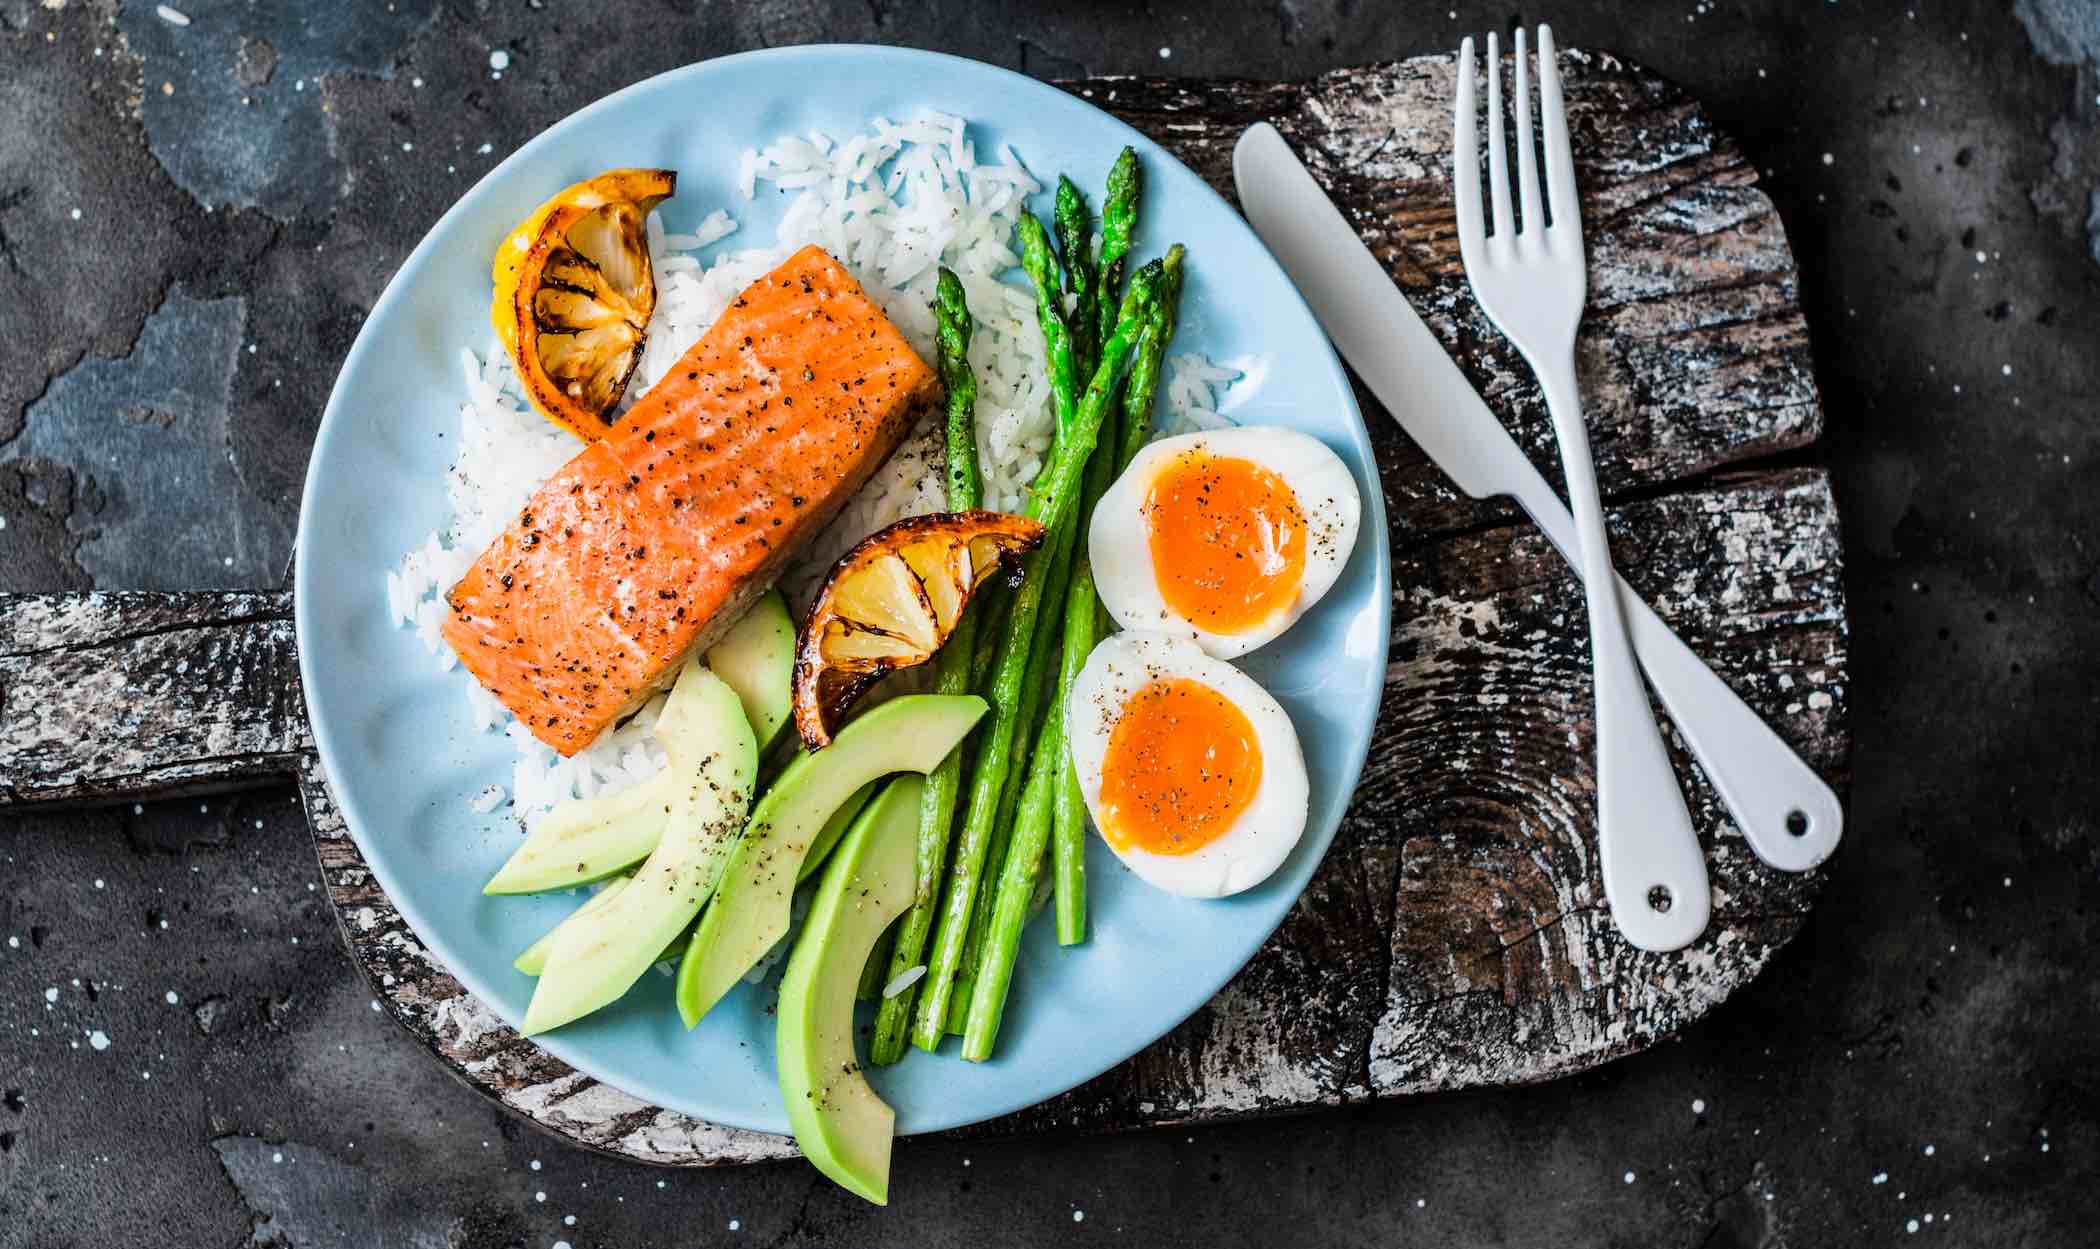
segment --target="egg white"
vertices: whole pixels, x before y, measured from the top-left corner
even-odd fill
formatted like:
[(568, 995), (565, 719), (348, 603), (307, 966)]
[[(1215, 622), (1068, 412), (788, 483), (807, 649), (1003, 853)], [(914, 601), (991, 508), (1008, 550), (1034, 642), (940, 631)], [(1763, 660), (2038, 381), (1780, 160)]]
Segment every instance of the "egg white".
[[(1353, 473), (1331, 449), (1308, 435), (1274, 426), (1243, 426), (1161, 439), (1146, 446), (1105, 493), (1092, 514), (1088, 536), (1091, 565), (1101, 599), (1117, 623), (1125, 629), (1169, 632), (1191, 637), (1211, 656), (1230, 660), (1275, 639), (1329, 591), (1341, 573), (1356, 540), (1362, 504)], [(1302, 581), (1293, 600), (1244, 632), (1220, 633), (1203, 628), (1171, 608), (1161, 593), (1151, 555), (1150, 523), (1144, 509), (1154, 479), (1178, 457), (1190, 452), (1253, 461), (1278, 476), (1292, 491), (1307, 524)]]
[(1213, 898), (1241, 892), (1263, 881), (1279, 868), (1302, 837), (1309, 810), (1309, 783), (1298, 736), (1287, 714), (1271, 695), (1238, 669), (1203, 652), (1191, 639), (1155, 632), (1121, 632), (1096, 646), (1074, 683), (1066, 710), (1071, 751), (1080, 788), (1096, 827), (1102, 827), (1101, 804), (1106, 758), (1113, 729), (1132, 696), (1155, 681), (1185, 677), (1211, 687), (1241, 711), (1253, 728), (1261, 756), (1261, 777), (1252, 800), (1232, 824), (1209, 843), (1186, 855), (1158, 855), (1103, 838), (1126, 866), (1151, 885), (1182, 896)]

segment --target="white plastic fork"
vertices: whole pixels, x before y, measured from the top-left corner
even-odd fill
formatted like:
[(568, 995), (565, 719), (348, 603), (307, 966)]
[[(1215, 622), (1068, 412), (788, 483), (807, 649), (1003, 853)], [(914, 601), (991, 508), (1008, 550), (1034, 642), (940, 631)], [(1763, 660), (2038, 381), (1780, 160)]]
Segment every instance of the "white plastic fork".
[(1710, 921), (1711, 899), (1705, 861), (1633, 655), (1617, 586), (1576, 379), (1574, 344), (1586, 293), (1586, 270), (1576, 185), (1551, 30), (1538, 29), (1540, 107), (1547, 196), (1543, 201), (1532, 139), (1532, 118), (1524, 32), (1515, 33), (1515, 120), (1521, 229), (1512, 212), (1503, 123), (1499, 41), (1492, 33), (1487, 38), (1488, 179), (1492, 234), (1485, 231), (1482, 215), (1475, 113), (1476, 75), (1473, 40), (1464, 39), (1459, 56), (1454, 143), (1456, 222), (1466, 275), (1480, 307), (1532, 365), (1553, 418), (1576, 528), (1593, 657), (1601, 875), (1614, 920), (1629, 941), (1645, 950), (1679, 950), (1696, 939)]

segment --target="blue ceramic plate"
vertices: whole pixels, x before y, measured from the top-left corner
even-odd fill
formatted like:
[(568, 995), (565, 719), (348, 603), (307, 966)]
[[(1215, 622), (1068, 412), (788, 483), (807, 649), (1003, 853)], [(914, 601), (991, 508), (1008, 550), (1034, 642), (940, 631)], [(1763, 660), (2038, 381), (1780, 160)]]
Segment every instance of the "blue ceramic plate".
[[(1066, 93), (1010, 72), (946, 56), (887, 48), (836, 46), (762, 51), (694, 65), (621, 90), (541, 134), (480, 181), (437, 223), (385, 290), (345, 361), (317, 437), (300, 518), (295, 602), (305, 692), (318, 747), (350, 827), (380, 883), (425, 944), (469, 989), (514, 1025), (524, 1014), (533, 982), (510, 967), (513, 956), (576, 905), (577, 897), (485, 898), (479, 888), (520, 837), (508, 809), (476, 816), (468, 801), (487, 784), (508, 784), (512, 753), (503, 736), (471, 729), (460, 670), (440, 673), (414, 634), (387, 621), (383, 575), (447, 517), (444, 481), (460, 400), (459, 351), (486, 348), (489, 256), (515, 220), (562, 186), (615, 165), (677, 168), (679, 193), (663, 207), (671, 231), (690, 230), (708, 211), (726, 207), (744, 226), (729, 247), (767, 239), (785, 195), (742, 201), (735, 188), (739, 151), (789, 132), (857, 133), (876, 114), (902, 119), (925, 107), (969, 118), (981, 153), (1007, 141), (1045, 184), (1062, 170), (1093, 187), (1125, 143), (1142, 154), (1147, 185), (1135, 255), (1148, 258), (1178, 239), (1190, 249), (1177, 351), (1252, 364), (1235, 419), (1292, 426), (1322, 438), (1356, 469), (1365, 507), (1359, 543), (1339, 584), (1300, 624), (1244, 663), (1293, 716), (1311, 771), (1312, 814), (1302, 843), (1272, 880), (1229, 901), (1180, 900), (1142, 885), (1096, 840), (1089, 848), (1091, 941), (1061, 952), (1047, 920), (1029, 927), (995, 1061), (967, 1065), (950, 1050), (870, 1073), (905, 1134), (944, 1129), (1012, 1112), (1071, 1088), (1133, 1055), (1212, 998), (1279, 924), (1329, 845), (1366, 755), (1387, 656), (1389, 564), (1381, 493), (1366, 433), (1339, 362), (1294, 288), (1225, 200), (1139, 132)], [(540, 1040), (558, 1058), (639, 1098), (720, 1124), (786, 1132), (773, 1063), (772, 984), (737, 989), (693, 1032), (679, 1025), (668, 978), (650, 974), (617, 1005)]]

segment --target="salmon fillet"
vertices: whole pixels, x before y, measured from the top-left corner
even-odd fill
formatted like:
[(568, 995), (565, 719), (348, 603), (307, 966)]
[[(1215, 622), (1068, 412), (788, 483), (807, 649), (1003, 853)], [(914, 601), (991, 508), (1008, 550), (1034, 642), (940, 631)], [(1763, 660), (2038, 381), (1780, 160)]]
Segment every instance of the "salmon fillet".
[(666, 681), (688, 654), (715, 641), (775, 578), (790, 555), (828, 522), (886, 458), (939, 392), (936, 376), (847, 272), (819, 247), (809, 245), (743, 292), (665, 378), (638, 400), (623, 421), (556, 472), (451, 591), (443, 635), (470, 672), (541, 740), (565, 756), (583, 748)]

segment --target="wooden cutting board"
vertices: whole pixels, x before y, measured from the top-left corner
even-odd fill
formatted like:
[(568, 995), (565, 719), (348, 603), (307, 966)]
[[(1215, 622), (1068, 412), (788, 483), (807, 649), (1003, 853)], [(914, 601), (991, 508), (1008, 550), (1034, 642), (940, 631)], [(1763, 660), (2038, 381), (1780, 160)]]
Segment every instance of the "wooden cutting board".
[[(1821, 878), (1775, 873), (1756, 861), (1677, 739), (1671, 739), (1714, 876), (1714, 924), (1694, 947), (1671, 955), (1636, 951), (1610, 925), (1596, 868), (1587, 630), (1579, 587), (1543, 539), (1505, 505), (1461, 497), (1367, 395), (1361, 395), (1383, 477), (1394, 558), (1393, 636), (1383, 707), (1361, 787), (1332, 849), (1287, 923), (1209, 1006), (1128, 1063), (1063, 1096), (972, 1133), (1118, 1129), (1291, 1111), (1396, 1095), (1554, 1079), (1633, 1052), (1692, 1022), (1754, 976), (1805, 920)], [(1823, 424), (1791, 254), (1779, 219), (1745, 159), (1678, 87), (1604, 54), (1562, 54), (1592, 268), (1590, 306), (1578, 347), (1583, 388), (1622, 571), (1673, 627), (1833, 782), (1845, 781), (1846, 638), (1839, 527), (1827, 474), (1813, 463)], [(286, 593), (98, 594), (0, 597), (0, 806), (121, 801), (296, 777), (347, 944), (394, 1015), (474, 1087), (573, 1141), (653, 1162), (707, 1166), (790, 1154), (786, 1139), (709, 1125), (647, 1105), (571, 1070), (516, 1035), (436, 964), (377, 887), (336, 809), (305, 723)], [(1229, 151), (1243, 126), (1265, 118), (1281, 128), (1533, 458), (1558, 480), (1548, 418), (1528, 370), (1472, 304), (1460, 272), (1447, 182), (1453, 60), (1439, 55), (1286, 83), (1095, 79), (1067, 85), (1145, 131), (1229, 195)]]

